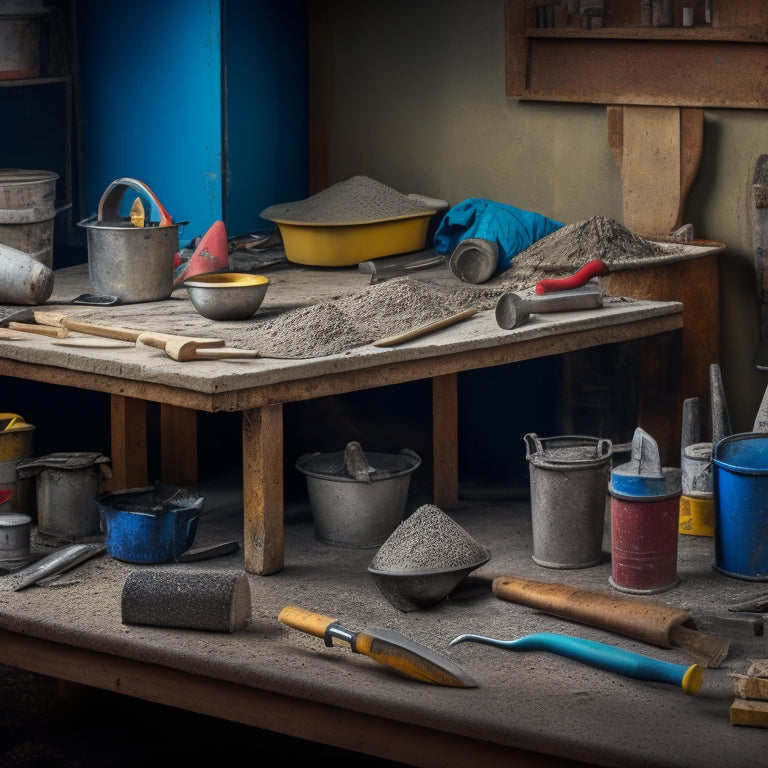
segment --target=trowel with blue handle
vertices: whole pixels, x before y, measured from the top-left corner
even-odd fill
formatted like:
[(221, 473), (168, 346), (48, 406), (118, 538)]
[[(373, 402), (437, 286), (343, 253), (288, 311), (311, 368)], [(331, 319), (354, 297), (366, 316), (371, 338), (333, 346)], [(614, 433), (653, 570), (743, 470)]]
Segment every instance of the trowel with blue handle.
[(643, 681), (664, 683), (680, 686), (688, 695), (695, 695), (699, 690), (703, 681), (704, 668), (697, 664), (686, 666), (663, 661), (595, 641), (565, 635), (550, 633), (535, 633), (515, 640), (501, 640), (474, 634), (459, 635), (449, 643), (449, 647), (464, 642), (473, 642), (490, 645), (514, 651), (545, 651), (554, 653), (591, 666)]

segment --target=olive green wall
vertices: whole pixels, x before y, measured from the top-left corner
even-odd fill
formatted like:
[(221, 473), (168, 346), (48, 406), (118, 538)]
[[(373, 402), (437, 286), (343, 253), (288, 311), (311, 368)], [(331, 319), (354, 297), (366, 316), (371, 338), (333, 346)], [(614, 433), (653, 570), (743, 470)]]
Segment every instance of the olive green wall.
[[(414, 192), (444, 199), (453, 205), (468, 197), (488, 198), (570, 223), (599, 215), (621, 220), (622, 208), (620, 178), (608, 144), (605, 106), (518, 101), (505, 95), (503, 0), (331, 0), (313, 3), (312, 31), (315, 61), (314, 98), (310, 108), (315, 176), (331, 184), (362, 173), (406, 193)], [(768, 153), (768, 111), (705, 110), (703, 163), (688, 198), (684, 221), (694, 224), (696, 236), (725, 242), (727, 250), (720, 258), (721, 302), (721, 367), (733, 432), (750, 431), (768, 376), (754, 367), (754, 355), (760, 341), (752, 236), (751, 186), (755, 163), (760, 154)]]

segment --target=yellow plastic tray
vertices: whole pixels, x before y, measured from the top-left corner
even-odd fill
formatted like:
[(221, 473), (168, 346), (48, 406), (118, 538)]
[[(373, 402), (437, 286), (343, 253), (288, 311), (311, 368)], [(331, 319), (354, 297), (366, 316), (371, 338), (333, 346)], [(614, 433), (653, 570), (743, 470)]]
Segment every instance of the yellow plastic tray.
[(292, 262), (308, 265), (337, 267), (354, 265), (372, 259), (420, 250), (425, 247), (427, 232), (430, 220), (435, 212), (368, 223), (346, 225), (310, 224), (275, 220), (280, 230), (287, 259)]

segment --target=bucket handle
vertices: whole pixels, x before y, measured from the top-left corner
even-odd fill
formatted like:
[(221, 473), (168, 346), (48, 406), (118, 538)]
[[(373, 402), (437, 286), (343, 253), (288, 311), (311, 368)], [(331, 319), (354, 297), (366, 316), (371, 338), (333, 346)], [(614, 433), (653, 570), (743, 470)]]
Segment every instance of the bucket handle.
[(158, 226), (174, 226), (173, 220), (154, 193), (143, 181), (126, 177), (112, 181), (104, 192), (100, 200), (98, 208), (98, 221), (119, 219), (119, 207), (125, 192), (130, 188), (136, 191), (139, 195), (149, 199), (158, 212), (160, 221)]
[(526, 433), (523, 438), (526, 445), (526, 459), (530, 460), (531, 456), (535, 453), (540, 452), (543, 450), (542, 444), (536, 433)]
[(612, 454), (612, 442), (610, 439), (600, 438), (597, 445), (597, 454), (598, 458), (602, 458), (608, 456)]

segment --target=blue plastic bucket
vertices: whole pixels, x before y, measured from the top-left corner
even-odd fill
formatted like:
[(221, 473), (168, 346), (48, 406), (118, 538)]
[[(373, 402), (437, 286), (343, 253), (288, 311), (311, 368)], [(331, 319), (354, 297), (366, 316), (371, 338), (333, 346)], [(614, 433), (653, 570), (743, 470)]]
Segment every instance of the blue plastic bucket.
[(768, 580), (768, 433), (741, 433), (724, 438), (715, 445), (713, 452), (713, 468), (715, 569), (724, 574), (736, 578), (759, 581)]

